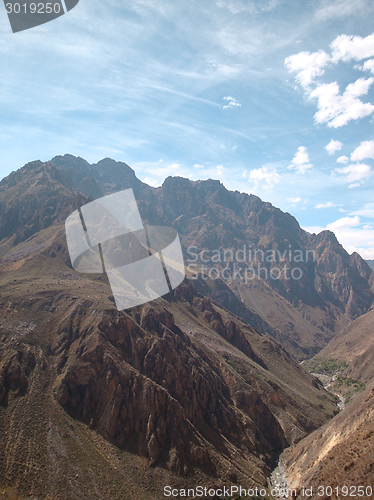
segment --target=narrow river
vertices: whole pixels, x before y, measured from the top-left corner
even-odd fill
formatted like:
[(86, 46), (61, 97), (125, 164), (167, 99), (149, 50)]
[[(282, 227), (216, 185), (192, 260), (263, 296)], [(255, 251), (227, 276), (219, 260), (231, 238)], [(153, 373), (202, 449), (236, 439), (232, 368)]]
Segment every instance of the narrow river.
[[(275, 489), (280, 493), (276, 497), (282, 499), (290, 498), (286, 494), (282, 495), (282, 491), (287, 491), (288, 487), (285, 468), (280, 458), (278, 461), (277, 466), (272, 472), (269, 480), (271, 489)], [(320, 380), (324, 388), (332, 394), (338, 397), (340, 401), (337, 405), (341, 411), (346, 407), (346, 398), (337, 393), (331, 391), (330, 389), (331, 385), (335, 382), (337, 376), (331, 376), (323, 374), (317, 373), (310, 373), (314, 376)]]
[(330, 376), (332, 375), (328, 375), (317, 373), (311, 373), (311, 376), (312, 375), (319, 379), (321, 383), (322, 383), (324, 388), (332, 394), (338, 397), (340, 401), (337, 405), (341, 411), (342, 410), (344, 409), (346, 405), (346, 398), (337, 393), (330, 390), (331, 385), (335, 382), (336, 378), (336, 375)]
[(278, 460), (278, 465), (273, 471), (270, 476), (270, 483), (271, 489), (276, 489), (279, 493), (276, 498), (282, 499), (290, 497), (282, 494), (282, 491), (287, 491), (288, 488), (287, 481), (285, 474), (285, 469), (281, 461), (282, 460)]

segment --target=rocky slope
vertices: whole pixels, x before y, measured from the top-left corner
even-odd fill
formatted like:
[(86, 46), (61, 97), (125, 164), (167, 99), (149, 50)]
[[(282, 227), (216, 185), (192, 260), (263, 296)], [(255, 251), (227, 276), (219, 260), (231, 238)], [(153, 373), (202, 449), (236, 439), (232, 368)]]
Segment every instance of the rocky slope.
[(329, 343), (318, 355), (317, 359), (323, 361), (323, 360), (334, 359), (344, 362), (348, 365), (344, 372), (345, 376), (367, 383), (374, 379), (374, 310), (372, 310), (354, 321), (350, 324)]

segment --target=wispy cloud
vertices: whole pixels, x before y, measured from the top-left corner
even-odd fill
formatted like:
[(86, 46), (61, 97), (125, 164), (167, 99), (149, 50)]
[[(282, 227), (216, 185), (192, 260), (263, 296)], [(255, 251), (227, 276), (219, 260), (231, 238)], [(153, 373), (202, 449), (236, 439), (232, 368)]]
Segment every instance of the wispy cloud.
[(347, 156), (343, 155), (339, 157), (338, 157), (336, 161), (338, 162), (336, 163), (341, 163), (343, 164), (348, 163), (349, 159)]
[(364, 204), (363, 208), (356, 210), (351, 213), (351, 215), (356, 215), (364, 217), (374, 218), (374, 202), (372, 202)]
[(281, 0), (264, 0), (260, 2), (253, 1), (249, 0), (244, 1), (238, 0), (218, 0), (217, 5), (222, 8), (229, 10), (233, 15), (239, 14), (243, 12), (256, 13), (265, 12), (269, 12), (277, 7), (281, 2)]
[(370, 0), (356, 0), (354, 3), (350, 0), (323, 0), (316, 11), (314, 16), (317, 22), (325, 21), (330, 19), (337, 18), (346, 17), (356, 13), (361, 10), (367, 10), (368, 7), (370, 7)]
[(272, 170), (264, 166), (257, 169), (253, 169), (249, 171), (243, 171), (243, 178), (248, 178), (249, 182), (253, 183), (254, 189), (257, 190), (260, 184), (265, 189), (273, 189), (274, 185), (278, 183), (280, 179), (280, 175), (274, 169)]
[(322, 209), (327, 208), (336, 207), (337, 205), (330, 201), (325, 203), (320, 203), (315, 206), (316, 209)]
[(228, 101), (228, 103), (227, 105), (223, 105), (223, 109), (225, 109), (237, 107), (241, 107), (241, 104), (234, 98), (230, 96), (227, 96), (223, 98), (224, 100)]

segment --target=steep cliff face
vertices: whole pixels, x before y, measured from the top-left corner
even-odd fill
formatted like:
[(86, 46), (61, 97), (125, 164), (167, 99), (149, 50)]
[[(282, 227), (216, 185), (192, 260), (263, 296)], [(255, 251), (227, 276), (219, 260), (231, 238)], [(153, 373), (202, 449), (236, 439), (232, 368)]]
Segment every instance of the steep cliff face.
[[(232, 388), (227, 384), (214, 359), (195, 346), (188, 337), (174, 323), (173, 316), (165, 310), (158, 313), (150, 307), (141, 312), (140, 324), (128, 317), (122, 317), (115, 312), (105, 315), (98, 326), (99, 331), (81, 342), (62, 370), (56, 390), (57, 400), (69, 413), (84, 420), (118, 445), (149, 458), (151, 465), (162, 465), (179, 474), (187, 475), (197, 466), (216, 476), (216, 467), (209, 452), (210, 448), (225, 448), (229, 442), (236, 453), (257, 454), (256, 448), (271, 462), (272, 454), (286, 445), (286, 439), (279, 423), (258, 394), (252, 397), (251, 413), (254, 420), (244, 413), (240, 414), (233, 400)], [(262, 421), (261, 430), (255, 424)]]
[(349, 318), (354, 319), (360, 316), (369, 310), (373, 301), (373, 294), (371, 290), (371, 283), (372, 271), (362, 258), (356, 253), (349, 256), (337, 240), (334, 234), (329, 231), (324, 231), (317, 235), (311, 236), (311, 246), (315, 250), (317, 263), (315, 274), (315, 286), (324, 301), (335, 305), (340, 309), (345, 311)]
[[(351, 258), (336, 239), (333, 233), (326, 231), (318, 235), (310, 235), (301, 229), (294, 217), (262, 201), (256, 196), (227, 191), (221, 183), (212, 180), (192, 182), (185, 179), (167, 178), (157, 195), (157, 206), (169, 223), (173, 223), (183, 236), (182, 240), (186, 247), (194, 246), (194, 255), (205, 250), (204, 258), (211, 257), (206, 267), (226, 267), (235, 263), (240, 268), (250, 267), (260, 271), (255, 274), (290, 302), (294, 307), (309, 306), (323, 310), (330, 305), (341, 310), (349, 318), (357, 317), (368, 310), (372, 303), (373, 297), (370, 284), (371, 270), (357, 254)], [(221, 250), (223, 257), (214, 261), (213, 251)], [(223, 250), (233, 250), (232, 255), (228, 252), (224, 255)], [(197, 262), (201, 265), (205, 262), (201, 257)], [(238, 251), (244, 249), (244, 253), (239, 256)], [(269, 273), (273, 269), (273, 276)]]

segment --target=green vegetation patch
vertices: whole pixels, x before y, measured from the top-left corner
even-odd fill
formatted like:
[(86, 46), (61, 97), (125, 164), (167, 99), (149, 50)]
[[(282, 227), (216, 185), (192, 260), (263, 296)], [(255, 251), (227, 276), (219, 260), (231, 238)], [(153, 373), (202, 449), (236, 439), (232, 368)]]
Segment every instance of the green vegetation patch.
[(338, 376), (335, 382), (335, 387), (338, 388), (343, 387), (355, 389), (359, 391), (363, 390), (365, 388), (365, 384), (363, 382), (347, 377)]
[(323, 361), (317, 359), (313, 359), (304, 364), (306, 368), (307, 368), (309, 372), (318, 373), (326, 375), (334, 375), (338, 374), (340, 375), (343, 371), (347, 369), (349, 365), (344, 361), (339, 360), (331, 358)]

